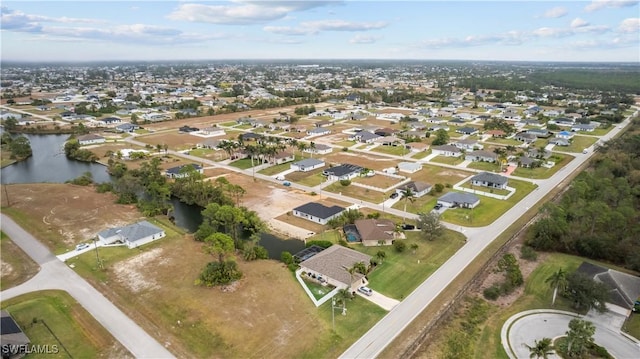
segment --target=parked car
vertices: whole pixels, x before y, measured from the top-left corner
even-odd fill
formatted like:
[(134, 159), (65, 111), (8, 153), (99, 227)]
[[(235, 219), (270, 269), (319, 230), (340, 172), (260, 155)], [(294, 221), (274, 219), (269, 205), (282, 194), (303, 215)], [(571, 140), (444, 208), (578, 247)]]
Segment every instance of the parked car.
[(395, 192), (391, 194), (390, 197), (392, 199), (394, 199), (398, 197), (400, 195), (396, 192)]
[(403, 230), (413, 230), (415, 229), (415, 225), (409, 224), (403, 224), (402, 227)]
[(90, 245), (87, 243), (81, 243), (77, 245), (76, 246), (76, 250), (78, 251), (88, 248)]
[(435, 211), (436, 210), (440, 210), (443, 206), (442, 204), (438, 203), (434, 206)]
[(288, 187), (292, 185), (291, 184), (289, 181), (285, 181), (284, 180), (283, 185)]
[(373, 291), (369, 288), (365, 286), (363, 286), (358, 288), (358, 291), (368, 296), (371, 296), (373, 293)]

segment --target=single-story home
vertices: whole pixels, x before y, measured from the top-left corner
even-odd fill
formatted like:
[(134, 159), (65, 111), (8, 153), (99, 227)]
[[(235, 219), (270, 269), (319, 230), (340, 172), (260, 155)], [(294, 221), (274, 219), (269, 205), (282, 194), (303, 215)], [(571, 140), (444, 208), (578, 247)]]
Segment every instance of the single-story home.
[(184, 171), (186, 171), (186, 167), (188, 166), (192, 166), (194, 170), (201, 174), (204, 172), (202, 166), (197, 164), (192, 164), (188, 165), (182, 165), (170, 168), (166, 170), (165, 169), (165, 173), (166, 177), (173, 178), (180, 178), (187, 177), (188, 173)]
[(313, 170), (325, 166), (325, 162), (321, 160), (312, 158), (307, 158), (309, 159), (304, 159), (300, 161), (292, 163), (290, 166), (291, 169), (296, 171), (305, 172)]
[(475, 162), (496, 162), (497, 158), (497, 154), (492, 152), (481, 150), (477, 150), (479, 151), (474, 151), (469, 153), (465, 155), (465, 160), (469, 160)]
[(608, 309), (627, 316), (631, 314), (635, 301), (640, 298), (640, 277), (635, 276), (611, 269), (602, 267), (588, 262), (584, 262), (578, 267), (577, 272), (582, 274), (589, 278), (601, 283), (608, 289), (609, 293), (607, 304)]
[(180, 133), (188, 133), (200, 131), (200, 129), (195, 127), (187, 126), (189, 125), (186, 125), (179, 127), (179, 129), (178, 129)]
[(468, 151), (479, 150), (483, 149), (484, 145), (480, 144), (479, 142), (475, 140), (466, 139), (462, 139), (453, 143), (454, 146), (462, 150)]
[(476, 186), (480, 186), (499, 189), (506, 189), (508, 182), (508, 178), (500, 175), (488, 172), (481, 172), (471, 178), (471, 184)]
[(515, 140), (521, 141), (527, 143), (531, 143), (536, 141), (538, 137), (534, 134), (525, 132), (520, 132), (515, 135)]
[(422, 169), (422, 165), (421, 163), (413, 162), (399, 162), (397, 166), (399, 171), (405, 172), (408, 173), (414, 173)]
[(98, 240), (105, 244), (111, 244), (119, 242), (125, 244), (130, 248), (134, 248), (151, 242), (166, 236), (165, 231), (145, 220), (141, 221), (127, 226), (111, 228), (98, 233)]
[(257, 140), (262, 138), (263, 137), (262, 135), (250, 132), (248, 132), (240, 135), (241, 140), (244, 141), (257, 141)]
[(314, 144), (314, 147), (308, 147), (302, 152), (305, 152), (315, 154), (326, 154), (331, 153), (333, 149), (331, 146), (323, 144)]
[(518, 165), (521, 167), (525, 168), (529, 168), (534, 167), (538, 162), (539, 164), (540, 160), (533, 159), (527, 156), (520, 156), (518, 160)]
[(545, 129), (528, 129), (526, 132), (530, 134), (532, 134), (539, 138), (547, 138), (551, 136), (552, 135), (551, 132)]
[(95, 144), (103, 143), (107, 140), (102, 136), (94, 134), (88, 134), (86, 135), (80, 136), (77, 138), (78, 142), (81, 146)]
[(430, 147), (429, 146), (427, 143), (419, 142), (411, 142), (405, 144), (406, 148), (407, 148), (412, 152), (421, 152), (426, 150)]
[(341, 164), (341, 165), (329, 168), (323, 171), (323, 175), (327, 176), (329, 180), (349, 180), (356, 177), (360, 175), (363, 170), (363, 168), (359, 166), (350, 164)]
[(268, 158), (268, 162), (271, 164), (278, 165), (276, 164), (281, 164), (295, 160), (295, 155), (291, 152), (285, 151), (281, 151), (277, 153), (272, 157)]
[(0, 310), (0, 348), (2, 348), (2, 358), (21, 358), (27, 354), (27, 349), (29, 348), (30, 340), (23, 331), (18, 324), (10, 314), (10, 313), (5, 310)]
[(326, 225), (328, 221), (341, 215), (345, 210), (345, 208), (336, 205), (328, 207), (320, 203), (310, 202), (293, 209), (292, 213), (295, 216), (306, 219), (310, 221)]
[(463, 192), (449, 192), (437, 199), (437, 203), (445, 207), (453, 208), (457, 207), (466, 208), (474, 208), (480, 203), (480, 199), (476, 196), (472, 194)]
[(217, 127), (205, 127), (207, 128), (203, 128), (200, 132), (201, 134), (209, 137), (222, 136), (226, 134), (225, 130), (221, 128)]
[(588, 132), (592, 132), (595, 130), (596, 126), (592, 124), (576, 124), (571, 127), (571, 131), (577, 132), (580, 131)]
[(553, 144), (559, 146), (569, 146), (570, 144), (570, 143), (569, 139), (555, 137), (550, 140), (549, 139), (549, 144)]
[(459, 133), (466, 135), (471, 135), (476, 133), (479, 132), (477, 128), (473, 127), (462, 127), (458, 129), (457, 128), (456, 132)]
[(411, 181), (397, 188), (396, 187), (396, 192), (400, 194), (404, 191), (408, 189), (412, 192), (414, 197), (421, 197), (429, 193), (433, 186), (428, 183), (420, 181)]
[(556, 136), (557, 138), (570, 139), (574, 137), (574, 134), (568, 131), (561, 131), (556, 134)]
[(400, 238), (398, 231), (397, 233), (395, 223), (387, 219), (359, 219), (354, 221), (354, 226), (357, 232), (361, 242), (365, 246), (392, 245), (393, 241)]
[(129, 133), (139, 129), (139, 126), (131, 123), (123, 123), (121, 124), (116, 126), (115, 129), (116, 131), (121, 132)]
[(117, 117), (108, 117), (98, 120), (98, 122), (102, 122), (102, 124), (107, 125), (115, 124), (117, 123), (121, 123), (122, 121), (123, 120)]
[(308, 136), (317, 136), (329, 134), (331, 133), (331, 130), (326, 128), (321, 127), (318, 127), (311, 129), (306, 132)]
[(490, 130), (485, 132), (485, 134), (489, 135), (494, 138), (503, 138), (506, 136), (506, 132), (502, 130), (494, 129), (496, 130)]
[(219, 145), (228, 140), (223, 139), (214, 139), (208, 138), (210, 139), (206, 139), (196, 145), (198, 146), (196, 147), (210, 149), (216, 150), (219, 149)]
[(462, 150), (455, 146), (451, 145), (440, 145), (442, 146), (438, 146), (432, 147), (432, 154), (436, 154), (441, 155), (447, 157), (460, 157), (462, 154)]
[(368, 267), (372, 258), (365, 254), (337, 244), (335, 244), (330, 247), (316, 254), (310, 258), (300, 263), (300, 269), (307, 275), (320, 281), (325, 282), (338, 288), (347, 288), (353, 292), (359, 287), (367, 284), (367, 280), (363, 274), (355, 272), (353, 274), (349, 273), (348, 269), (353, 267), (356, 263), (362, 262)]
[(382, 136), (366, 131), (360, 131), (349, 137), (349, 140), (360, 141), (358, 142), (367, 143), (371, 143), (375, 141), (377, 139), (382, 137)]

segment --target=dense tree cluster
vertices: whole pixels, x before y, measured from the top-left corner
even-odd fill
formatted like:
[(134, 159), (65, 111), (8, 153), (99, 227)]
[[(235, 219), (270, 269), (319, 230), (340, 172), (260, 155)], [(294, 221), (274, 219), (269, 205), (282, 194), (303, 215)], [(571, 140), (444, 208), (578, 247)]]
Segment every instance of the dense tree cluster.
[(30, 145), (28, 138), (22, 135), (16, 136), (15, 138), (11, 136), (8, 132), (3, 132), (1, 141), (2, 145), (2, 151), (10, 151), (10, 158), (18, 160), (22, 160), (32, 156), (32, 149)]
[(73, 159), (80, 161), (87, 162), (94, 162), (98, 160), (98, 157), (92, 152), (86, 149), (82, 149), (77, 139), (71, 139), (65, 143), (64, 148), (65, 154), (68, 158)]
[(549, 251), (559, 251), (611, 262), (636, 271), (640, 270), (640, 125), (638, 119), (625, 135), (617, 139), (609, 141), (600, 151), (591, 167), (579, 175), (563, 196), (559, 204), (548, 203), (543, 209), (544, 217), (532, 226), (528, 242), (534, 249)]

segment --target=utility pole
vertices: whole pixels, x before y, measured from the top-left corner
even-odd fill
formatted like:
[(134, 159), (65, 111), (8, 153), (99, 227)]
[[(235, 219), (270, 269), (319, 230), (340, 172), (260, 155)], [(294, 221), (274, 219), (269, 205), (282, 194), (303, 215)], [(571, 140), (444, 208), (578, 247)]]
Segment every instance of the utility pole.
[(97, 264), (100, 269), (104, 269), (103, 266), (102, 261), (100, 260), (97, 243), (98, 239), (99, 238), (95, 238), (94, 241), (95, 250), (97, 262)]
[(332, 324), (333, 330), (335, 333), (335, 319), (334, 310), (336, 301), (334, 297), (332, 297), (331, 309), (332, 313)]
[(7, 207), (10, 207), (10, 202), (8, 192), (8, 184), (5, 184), (4, 186), (4, 190), (7, 203)]

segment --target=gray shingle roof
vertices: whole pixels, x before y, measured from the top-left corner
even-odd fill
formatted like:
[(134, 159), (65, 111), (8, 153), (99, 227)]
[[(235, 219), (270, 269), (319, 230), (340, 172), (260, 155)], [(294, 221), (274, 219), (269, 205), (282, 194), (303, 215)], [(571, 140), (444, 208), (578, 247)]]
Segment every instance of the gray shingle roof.
[(439, 198), (438, 197), (438, 201), (453, 203), (462, 203), (471, 204), (475, 203), (479, 201), (478, 197), (474, 195), (469, 193), (453, 192), (449, 192)]
[(295, 162), (291, 165), (294, 165), (300, 167), (312, 167), (317, 165), (324, 164), (324, 161), (312, 158), (307, 158), (309, 159), (304, 159), (300, 161), (296, 162)]
[(331, 207), (327, 207), (322, 204), (314, 202), (310, 202), (293, 209), (296, 211), (310, 215), (322, 219), (326, 219), (341, 212), (345, 210), (345, 208), (335, 205)]
[[(300, 266), (324, 275), (347, 285), (351, 285), (352, 281), (351, 275), (347, 270), (355, 264), (359, 262), (364, 262), (366, 266), (370, 263), (371, 257), (367, 255), (346, 247), (335, 244), (334, 245), (317, 254), (311, 258), (299, 264)], [(364, 276), (359, 273), (354, 273), (353, 282), (358, 280)]]
[(472, 181), (476, 181), (493, 183), (503, 185), (501, 184), (506, 184), (508, 180), (506, 177), (496, 174), (488, 172), (482, 172), (472, 177)]
[(117, 234), (125, 241), (134, 242), (152, 235), (160, 233), (164, 230), (152, 224), (145, 220), (145, 221), (138, 222), (124, 227), (116, 228), (111, 228), (103, 231), (98, 234), (102, 237), (108, 238), (113, 236)]

